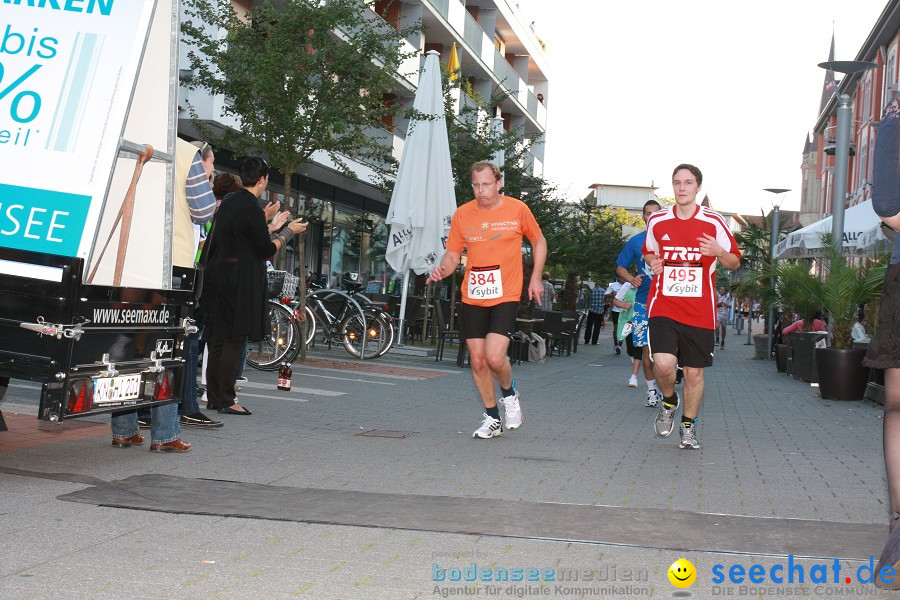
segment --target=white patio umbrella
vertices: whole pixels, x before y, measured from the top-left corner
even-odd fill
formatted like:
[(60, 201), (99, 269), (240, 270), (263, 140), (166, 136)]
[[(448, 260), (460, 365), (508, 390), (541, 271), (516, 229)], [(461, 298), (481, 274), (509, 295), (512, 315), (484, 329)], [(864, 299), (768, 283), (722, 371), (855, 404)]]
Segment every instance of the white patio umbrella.
[(441, 81), (439, 55), (436, 51), (428, 51), (414, 102), (415, 110), (431, 118), (412, 119), (409, 126), (386, 220), (390, 227), (385, 259), (396, 272), (404, 274), (400, 312), (400, 344), (402, 344), (409, 274), (410, 269), (419, 275), (429, 272), (443, 256), (452, 218), (456, 205)]
[[(780, 259), (791, 258), (810, 258), (822, 256), (825, 251), (822, 242), (822, 235), (832, 231), (832, 217), (831, 215), (791, 233), (776, 246), (776, 258)], [(872, 207), (872, 200), (867, 200), (847, 209), (844, 214), (843, 251), (845, 256), (857, 255), (857, 242), (863, 233), (881, 222)]]

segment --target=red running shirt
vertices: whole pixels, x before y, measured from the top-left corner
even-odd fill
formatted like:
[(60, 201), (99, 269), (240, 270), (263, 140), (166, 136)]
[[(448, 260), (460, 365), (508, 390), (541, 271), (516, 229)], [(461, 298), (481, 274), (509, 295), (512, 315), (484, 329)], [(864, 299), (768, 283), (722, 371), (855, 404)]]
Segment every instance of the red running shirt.
[(716, 258), (701, 255), (699, 241), (704, 233), (712, 236), (725, 251), (734, 254), (740, 259), (741, 255), (734, 237), (720, 213), (698, 205), (691, 219), (681, 219), (676, 216), (674, 205), (656, 212), (649, 218), (644, 246), (642, 251), (644, 255), (655, 254), (663, 261), (663, 273), (653, 277), (648, 300), (648, 317), (667, 317), (685, 325), (714, 330), (716, 319), (716, 282), (715, 278)]

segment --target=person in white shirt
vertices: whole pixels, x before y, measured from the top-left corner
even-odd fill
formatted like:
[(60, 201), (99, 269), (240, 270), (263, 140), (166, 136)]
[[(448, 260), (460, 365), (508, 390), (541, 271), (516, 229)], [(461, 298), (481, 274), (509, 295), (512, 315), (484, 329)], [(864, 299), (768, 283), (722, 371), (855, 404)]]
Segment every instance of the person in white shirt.
[(618, 327), (618, 322), (622, 308), (615, 306), (612, 301), (621, 289), (623, 284), (623, 280), (621, 276), (617, 276), (616, 281), (610, 282), (607, 288), (607, 295), (608, 303), (611, 304), (610, 315), (613, 327), (613, 334), (614, 352), (616, 356), (621, 355), (621, 347), (623, 340), (619, 339), (617, 335)]

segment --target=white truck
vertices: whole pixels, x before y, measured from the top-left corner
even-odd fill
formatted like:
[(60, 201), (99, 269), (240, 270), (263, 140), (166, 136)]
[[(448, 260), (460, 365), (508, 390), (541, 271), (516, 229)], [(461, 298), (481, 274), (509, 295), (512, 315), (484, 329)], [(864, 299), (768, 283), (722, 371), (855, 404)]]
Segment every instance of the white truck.
[[(187, 312), (193, 301), (194, 270), (173, 268), (174, 160), (177, 119), (179, 0), (83, 0), (64, 2), (9, 0), (0, 12), (0, 233), (0, 376), (42, 382), (39, 419), (50, 421), (179, 401), (183, 368), (182, 349), (185, 336), (195, 330)], [(6, 429), (0, 412), (0, 431)]]

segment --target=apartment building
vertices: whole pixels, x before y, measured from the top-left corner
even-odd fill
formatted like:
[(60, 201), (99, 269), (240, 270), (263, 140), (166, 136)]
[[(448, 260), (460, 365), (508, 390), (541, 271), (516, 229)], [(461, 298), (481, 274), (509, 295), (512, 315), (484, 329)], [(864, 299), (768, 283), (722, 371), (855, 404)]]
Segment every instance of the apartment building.
[(584, 199), (598, 207), (622, 208), (631, 214), (641, 217), (644, 204), (649, 200), (660, 200), (656, 194), (657, 186), (620, 185), (595, 183), (589, 186), (590, 191)]
[[(372, 20), (397, 28), (420, 20), (426, 28), (404, 41), (405, 49), (418, 51), (420, 57), (404, 64), (396, 75), (397, 85), (384, 100), (411, 107), (418, 82), (418, 69), (426, 51), (437, 50), (446, 65), (455, 43), (464, 84), (453, 100), (458, 112), (468, 105), (485, 114), (480, 102), (500, 93), (508, 94), (493, 117), (501, 118), (503, 129), (524, 135), (545, 132), (546, 107), (549, 102), (549, 68), (540, 43), (525, 21), (514, 1), (499, 0), (365, 0), (367, 13)], [(389, 281), (392, 275), (383, 257), (388, 230), (384, 220), (390, 201), (373, 183), (379, 166), (345, 157), (353, 176), (344, 176), (326, 154), (321, 152), (291, 175), (294, 190), (300, 190), (300, 199), (292, 198), (288, 207), (311, 220), (306, 238), (305, 265), (327, 282), (333, 273), (356, 272), (365, 280)], [(191, 106), (208, 126), (238, 129), (238, 123), (221, 115), (226, 98), (181, 88), (180, 109)], [(370, 131), (400, 160), (408, 122), (395, 118)], [(188, 110), (182, 110), (178, 133), (191, 140), (202, 136)], [(526, 166), (537, 174), (543, 173), (544, 145), (538, 142), (531, 147)], [(217, 169), (236, 170), (236, 162), (227, 149), (217, 148)], [(273, 176), (267, 196), (283, 199), (282, 177)], [(297, 262), (289, 248), (280, 266), (291, 271)], [(249, 10), (254, 0), (231, 0), (236, 9)], [(187, 64), (188, 47), (181, 47), (181, 64)]]
[[(892, 0), (882, 12), (859, 51), (855, 60), (873, 62), (878, 66), (863, 73), (846, 75), (836, 87), (836, 94), (850, 95), (852, 110), (852, 130), (846, 195), (848, 208), (871, 199), (874, 163), (873, 154), (879, 121), (884, 108), (898, 90), (897, 54), (900, 47), (900, 0)], [(813, 138), (806, 141), (803, 158), (804, 179), (801, 194), (801, 220), (805, 225), (833, 213), (833, 178), (837, 125), (836, 121), (837, 95), (831, 94), (825, 98), (813, 131)]]

